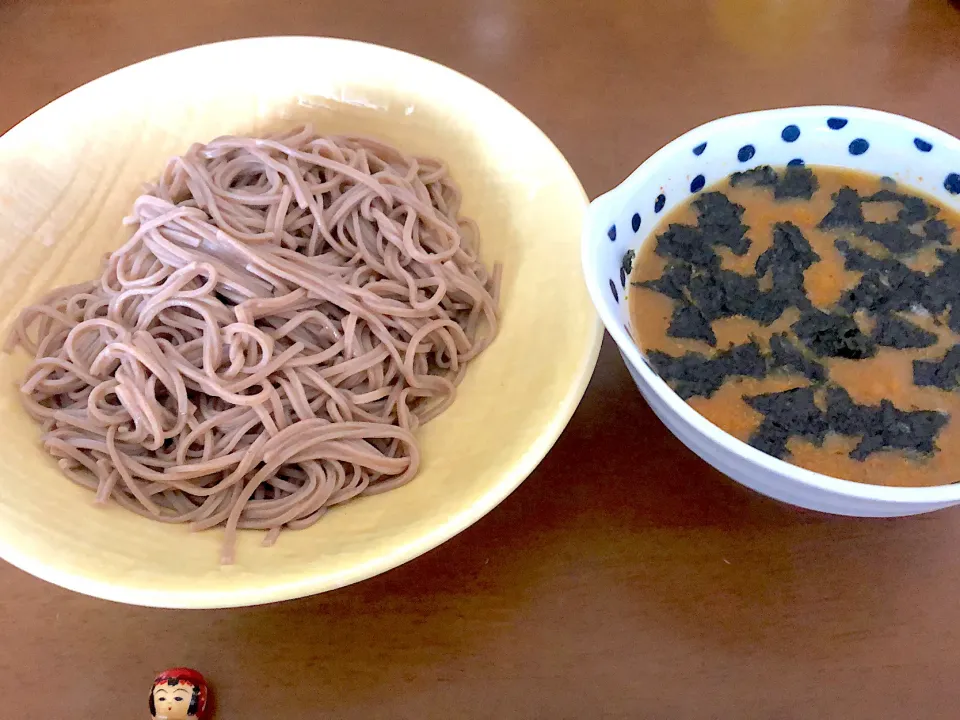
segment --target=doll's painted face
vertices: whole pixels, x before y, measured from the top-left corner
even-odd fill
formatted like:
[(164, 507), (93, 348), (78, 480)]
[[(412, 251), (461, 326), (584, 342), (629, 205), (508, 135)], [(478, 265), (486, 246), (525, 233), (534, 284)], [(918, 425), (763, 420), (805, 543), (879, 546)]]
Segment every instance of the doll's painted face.
[(159, 720), (186, 720), (197, 716), (188, 714), (190, 708), (194, 690), (194, 685), (188, 682), (180, 681), (173, 685), (165, 682), (155, 685), (152, 692), (155, 710), (155, 717)]

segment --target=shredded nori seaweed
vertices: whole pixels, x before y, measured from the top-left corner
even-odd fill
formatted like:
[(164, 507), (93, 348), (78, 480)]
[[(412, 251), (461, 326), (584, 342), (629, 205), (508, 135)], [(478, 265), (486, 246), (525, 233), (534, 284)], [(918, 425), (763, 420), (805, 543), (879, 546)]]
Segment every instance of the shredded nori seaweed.
[(931, 219), (926, 222), (923, 227), (925, 237), (927, 238), (928, 243), (935, 243), (943, 245), (949, 245), (953, 229), (948, 226), (946, 222), (940, 219)]
[(827, 377), (826, 368), (821, 364), (806, 357), (802, 350), (789, 341), (786, 333), (775, 334), (770, 338), (771, 362), (772, 367), (785, 369), (799, 373), (816, 383), (826, 382)]
[[(867, 197), (861, 197), (853, 188), (845, 187), (833, 195), (834, 206), (817, 226), (821, 229), (843, 229), (852, 231), (882, 246), (891, 253), (897, 255), (910, 255), (931, 244), (949, 244), (950, 230), (946, 224), (933, 218), (939, 213), (939, 208), (916, 196), (896, 192), (890, 189), (883, 189)], [(864, 203), (894, 203), (900, 205), (896, 219), (884, 222), (865, 221), (863, 210)], [(913, 231), (913, 227), (922, 223), (922, 234)]]
[(759, 283), (755, 277), (741, 275), (733, 271), (721, 269), (710, 273), (699, 274), (689, 279), (688, 290), (690, 298), (710, 321), (740, 315), (751, 315), (753, 302), (760, 294)]
[(837, 357), (857, 360), (871, 357), (876, 354), (876, 345), (873, 340), (862, 332), (853, 317), (834, 313), (827, 313), (815, 308), (810, 308), (802, 313), (800, 319), (791, 326), (798, 339), (819, 357)]
[(840, 434), (855, 437), (861, 437), (861, 441), (850, 454), (851, 458), (862, 461), (875, 452), (883, 450), (906, 450), (929, 455), (937, 450), (935, 442), (939, 431), (949, 422), (949, 414), (929, 410), (907, 411), (897, 409), (889, 399), (883, 399), (879, 406), (862, 405), (854, 402), (846, 390), (838, 386), (828, 388), (826, 395), (827, 417), (831, 430)]
[(788, 166), (774, 189), (774, 196), (776, 200), (795, 199), (810, 200), (815, 192), (819, 189), (819, 182), (811, 169), (804, 166)]
[(928, 331), (901, 317), (891, 314), (878, 316), (872, 335), (873, 339), (878, 345), (897, 349), (924, 348), (935, 345), (939, 339), (935, 333)]
[(714, 347), (717, 341), (716, 336), (707, 317), (696, 306), (684, 303), (677, 306), (674, 310), (667, 331), (667, 335), (675, 338), (701, 340)]
[(804, 271), (821, 259), (797, 226), (789, 222), (775, 223), (773, 230), (773, 244), (759, 256), (755, 264), (755, 271), (757, 278), (762, 278), (770, 273), (772, 288), (770, 298), (757, 298), (759, 302), (773, 303), (784, 308), (791, 305), (804, 309), (811, 307), (804, 284)]
[(860, 227), (864, 223), (864, 218), (861, 201), (858, 192), (848, 187), (844, 187), (832, 195), (834, 206), (820, 222), (817, 227), (824, 230), (844, 228), (855, 229)]
[(939, 208), (928, 203), (920, 197), (898, 192), (884, 188), (862, 199), (863, 202), (880, 203), (897, 203), (901, 205), (897, 217), (897, 221), (906, 225), (922, 222), (938, 214)]
[(864, 272), (857, 286), (844, 292), (839, 302), (839, 306), (851, 314), (860, 308), (876, 316), (898, 311), (910, 311), (922, 305), (934, 313), (942, 312), (946, 304), (942, 302), (927, 304), (927, 296), (939, 296), (939, 291), (929, 292), (929, 277), (921, 272), (913, 270), (899, 260), (892, 258), (878, 258), (850, 245), (847, 241), (838, 240), (835, 245), (845, 257), (845, 269)]
[(931, 313), (938, 314), (950, 307), (956, 308), (960, 303), (960, 251), (941, 249), (937, 249), (936, 254), (941, 263), (933, 272), (926, 276), (926, 284), (923, 295), (922, 303)]
[(776, 186), (779, 180), (778, 174), (770, 165), (762, 165), (743, 171), (734, 173), (730, 176), (729, 180), (731, 187), (739, 187), (743, 186), (752, 187), (772, 187)]
[(692, 275), (691, 266), (679, 262), (668, 265), (659, 279), (632, 283), (636, 287), (642, 287), (650, 289), (662, 294), (674, 300), (681, 301), (685, 300), (685, 289), (689, 285)]
[(951, 391), (960, 387), (960, 343), (949, 348), (940, 360), (913, 360), (913, 368), (914, 384), (918, 386), (931, 386), (947, 391)]
[(767, 371), (767, 364), (757, 343), (751, 341), (737, 346), (733, 346), (711, 357), (695, 352), (688, 352), (681, 356), (675, 357), (659, 351), (648, 352), (647, 357), (654, 369), (684, 401), (695, 396), (711, 397), (729, 377), (742, 376), (761, 378), (765, 376)]
[(791, 437), (801, 437), (819, 446), (823, 443), (829, 428), (826, 415), (815, 403), (815, 390), (809, 387), (802, 387), (779, 392), (743, 397), (745, 402), (764, 416), (761, 422), (748, 441), (752, 446), (777, 458), (782, 458), (790, 454), (787, 448), (787, 443)]
[(893, 254), (902, 255), (912, 254), (928, 244), (928, 239), (924, 236), (912, 232), (908, 226), (899, 222), (864, 222), (860, 229), (860, 234), (872, 241), (881, 245)]
[(666, 231), (657, 236), (657, 243), (655, 251), (660, 256), (685, 262), (695, 266), (710, 268), (718, 268), (721, 262), (720, 258), (711, 246), (705, 241), (703, 233), (698, 227), (680, 224), (670, 224)]
[(730, 201), (722, 192), (713, 191), (700, 194), (691, 204), (696, 208), (698, 217), (698, 227), (702, 234), (705, 243), (711, 246), (723, 246), (729, 248), (737, 257), (747, 253), (752, 242), (745, 235), (749, 228), (741, 222), (745, 207)]
[(819, 182), (811, 169), (804, 166), (787, 166), (781, 175), (769, 165), (755, 167), (745, 171), (733, 173), (729, 178), (730, 186), (735, 187), (745, 186), (750, 187), (773, 188), (775, 200), (799, 199), (810, 200), (815, 192), (819, 189)]
[(811, 387), (796, 388), (782, 392), (743, 397), (744, 401), (764, 416), (758, 427), (748, 440), (751, 445), (778, 458), (789, 456), (787, 445), (790, 438), (799, 437), (821, 446), (828, 432), (860, 438), (860, 442), (850, 454), (851, 458), (862, 461), (875, 452), (886, 450), (903, 450), (926, 454), (936, 452), (935, 438), (949, 420), (949, 414), (928, 410), (906, 411), (896, 408), (890, 400), (884, 398), (878, 406), (862, 405), (854, 402), (846, 390), (838, 386), (831, 386), (825, 390), (825, 413), (817, 403), (817, 391)]

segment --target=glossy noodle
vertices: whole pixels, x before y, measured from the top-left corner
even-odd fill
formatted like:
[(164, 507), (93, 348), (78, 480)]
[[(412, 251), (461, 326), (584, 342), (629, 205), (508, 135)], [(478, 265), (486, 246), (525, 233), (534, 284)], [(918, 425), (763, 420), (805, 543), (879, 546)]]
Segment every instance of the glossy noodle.
[(421, 460), (413, 431), (449, 406), (469, 362), (491, 342), (497, 331), (499, 268), (490, 273), (480, 261), (475, 223), (459, 216), (460, 194), (440, 160), (409, 157), (391, 147), (365, 138), (317, 136), (309, 127), (267, 138), (222, 137), (170, 160), (158, 182), (137, 199), (127, 222), (137, 228), (127, 243), (106, 258), (100, 276), (91, 282), (58, 289), (23, 311), (7, 344), (24, 348), (35, 358), (24, 376), (21, 395), (28, 413), (43, 427), (42, 443), (66, 476), (95, 492), (97, 502), (113, 501), (143, 516), (198, 529), (225, 527), (224, 562), (232, 562), (237, 528), (267, 530), (264, 543), (273, 543), (282, 528), (300, 529), (315, 523), (330, 507), (360, 495), (387, 491), (411, 481)]

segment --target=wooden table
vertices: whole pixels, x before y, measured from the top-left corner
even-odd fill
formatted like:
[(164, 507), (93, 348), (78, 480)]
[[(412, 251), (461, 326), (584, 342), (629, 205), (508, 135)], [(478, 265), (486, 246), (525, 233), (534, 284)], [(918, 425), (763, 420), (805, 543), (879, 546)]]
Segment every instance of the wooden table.
[[(960, 709), (960, 510), (911, 519), (859, 520), (818, 516), (762, 499), (711, 470), (664, 430), (638, 394), (609, 342), (583, 404), (554, 450), (521, 488), (478, 524), (421, 559), (360, 585), (300, 601), (243, 610), (174, 612), (120, 606), (66, 592), (6, 566), (0, 567), (0, 718), (143, 718), (153, 671), (186, 663), (210, 675), (224, 720), (319, 718), (497, 718), (778, 718), (956, 718)], [(476, 78), (507, 98), (543, 128), (567, 155), (591, 197), (613, 186), (653, 151), (686, 129), (721, 115), (774, 106), (835, 103), (871, 106), (912, 116), (960, 135), (960, 12), (944, 0), (616, 0), (308, 0), (0, 0), (0, 132), (60, 94), (109, 71), (156, 54), (208, 41), (259, 34), (333, 35), (378, 42), (427, 56)]]

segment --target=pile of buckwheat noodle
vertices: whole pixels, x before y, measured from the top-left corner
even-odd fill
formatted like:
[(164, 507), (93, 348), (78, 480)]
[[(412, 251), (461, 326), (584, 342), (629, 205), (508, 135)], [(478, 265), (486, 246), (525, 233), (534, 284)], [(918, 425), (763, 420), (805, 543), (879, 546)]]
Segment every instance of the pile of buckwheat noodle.
[(460, 194), (440, 160), (407, 156), (387, 145), (364, 138), (319, 136), (307, 127), (267, 138), (221, 137), (169, 161), (159, 181), (136, 200), (127, 223), (137, 227), (128, 242), (107, 257), (97, 280), (57, 289), (21, 313), (7, 347), (21, 346), (34, 356), (21, 387), (25, 408), (43, 426), (42, 444), (69, 478), (134, 512), (167, 523), (189, 523), (194, 530), (225, 526), (224, 563), (232, 563), (237, 528), (266, 529), (265, 544), (273, 544), (282, 528), (300, 529), (315, 523), (333, 504), (403, 486), (416, 474), (420, 460), (414, 430), (449, 406), (468, 363), (490, 343), (497, 331), (499, 268), (489, 273), (479, 260), (475, 223), (459, 216)]

